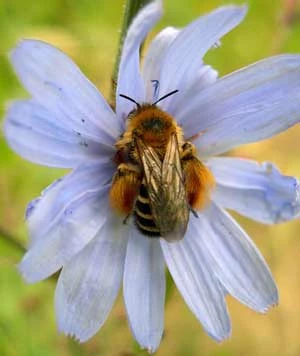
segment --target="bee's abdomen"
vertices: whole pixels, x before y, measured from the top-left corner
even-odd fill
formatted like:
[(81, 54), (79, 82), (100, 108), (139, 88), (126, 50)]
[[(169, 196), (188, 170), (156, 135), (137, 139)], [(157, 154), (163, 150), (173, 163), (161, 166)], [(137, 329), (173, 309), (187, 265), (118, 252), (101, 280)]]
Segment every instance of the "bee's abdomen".
[(138, 229), (145, 235), (152, 237), (160, 237), (160, 232), (154, 221), (151, 210), (149, 199), (148, 192), (144, 184), (141, 184), (139, 194), (136, 201), (135, 206), (135, 222)]

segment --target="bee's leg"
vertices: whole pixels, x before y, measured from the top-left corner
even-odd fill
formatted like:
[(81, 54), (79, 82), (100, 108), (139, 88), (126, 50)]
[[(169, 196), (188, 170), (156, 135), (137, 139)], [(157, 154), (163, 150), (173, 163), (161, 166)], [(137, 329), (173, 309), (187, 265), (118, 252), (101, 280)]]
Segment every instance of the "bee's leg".
[(121, 214), (126, 216), (124, 223), (126, 223), (129, 216), (133, 210), (135, 201), (138, 194), (141, 182), (141, 173), (139, 167), (131, 164), (122, 163), (118, 167), (118, 169), (113, 178), (109, 196), (110, 202), (111, 207)]
[(196, 149), (194, 145), (190, 142), (186, 142), (182, 148), (181, 159), (184, 177), (184, 182), (187, 194), (188, 202), (194, 215), (195, 215), (194, 210), (198, 210), (202, 209), (205, 205), (209, 197), (211, 191), (215, 184), (214, 178), (212, 174), (208, 168), (197, 158), (196, 153)]
[(189, 207), (190, 211), (191, 211), (194, 216), (194, 217), (199, 218), (199, 216), (197, 212), (190, 206)]
[(124, 218), (123, 223), (125, 225), (127, 225), (127, 223), (131, 215), (131, 213), (130, 213)]

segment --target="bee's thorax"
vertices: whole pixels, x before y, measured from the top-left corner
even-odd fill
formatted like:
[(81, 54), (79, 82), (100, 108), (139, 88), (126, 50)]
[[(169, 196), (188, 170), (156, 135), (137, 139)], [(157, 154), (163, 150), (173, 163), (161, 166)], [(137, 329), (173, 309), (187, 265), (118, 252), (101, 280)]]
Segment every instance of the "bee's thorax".
[(166, 146), (170, 139), (171, 135), (178, 131), (179, 129), (175, 121), (172, 116), (162, 110), (154, 105), (144, 104), (130, 115), (128, 123), (128, 131), (133, 138), (137, 137), (143, 140), (144, 143), (154, 148), (162, 148)]

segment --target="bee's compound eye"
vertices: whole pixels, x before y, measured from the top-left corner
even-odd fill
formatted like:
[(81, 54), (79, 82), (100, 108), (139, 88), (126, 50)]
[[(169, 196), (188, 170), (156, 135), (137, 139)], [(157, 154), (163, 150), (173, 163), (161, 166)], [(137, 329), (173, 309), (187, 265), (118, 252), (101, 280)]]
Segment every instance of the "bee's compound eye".
[(127, 117), (128, 120), (131, 120), (136, 114), (136, 109), (132, 109), (134, 110), (130, 111)]
[(189, 149), (191, 145), (190, 144), (189, 142), (185, 142), (182, 147), (183, 150), (185, 150)]

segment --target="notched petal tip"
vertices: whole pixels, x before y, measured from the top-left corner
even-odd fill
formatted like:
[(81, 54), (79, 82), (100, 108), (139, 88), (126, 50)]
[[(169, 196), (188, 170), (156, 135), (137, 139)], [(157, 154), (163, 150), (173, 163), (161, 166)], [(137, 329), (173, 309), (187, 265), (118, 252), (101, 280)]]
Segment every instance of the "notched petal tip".
[(209, 335), (219, 344), (221, 344), (225, 342), (230, 339), (232, 335), (232, 331), (230, 327), (230, 329), (226, 334), (225, 332), (222, 336), (218, 335), (217, 336), (215, 335)]
[(59, 334), (64, 335), (70, 338), (76, 342), (81, 344), (87, 341), (90, 338), (82, 338), (71, 331), (65, 330), (64, 330), (59, 324), (57, 328), (59, 333)]
[(91, 338), (89, 337), (83, 337), (79, 335), (73, 334), (75, 333), (69, 333), (71, 334), (67, 334), (67, 336), (71, 337), (73, 340), (81, 344), (89, 340)]
[(156, 350), (157, 349), (151, 348), (153, 347), (149, 347), (146, 349), (149, 355), (154, 354)]
[(215, 157), (207, 161), (208, 166), (212, 171), (216, 179), (217, 184), (213, 197), (218, 204), (227, 209), (234, 210), (240, 214), (265, 224), (272, 224), (285, 222), (291, 220), (298, 219), (300, 212), (300, 181), (295, 177), (283, 175), (274, 164), (268, 162), (258, 163), (251, 160), (239, 158), (219, 157)]
[(277, 307), (279, 304), (279, 299), (278, 290), (275, 284), (274, 285), (275, 289), (271, 295), (270, 294), (270, 299), (268, 303), (266, 303), (263, 307), (262, 305), (262, 309), (258, 310), (254, 310), (261, 314), (266, 314), (273, 308)]
[(147, 352), (150, 355), (154, 354), (157, 350), (158, 349), (158, 345), (156, 348), (154, 348), (150, 346), (148, 347), (149, 346), (144, 346), (140, 345), (140, 350), (143, 351)]
[(272, 220), (268, 223), (280, 223), (295, 219), (299, 217), (300, 209), (300, 183), (298, 179), (294, 177), (281, 174), (277, 167), (270, 162), (263, 162), (261, 166), (267, 179), (269, 179), (269, 184), (266, 189), (265, 198), (269, 205), (269, 209), (271, 210)]
[(232, 331), (231, 326), (231, 322), (229, 321), (228, 325), (224, 325), (223, 329), (221, 330), (214, 330), (214, 332), (210, 331), (208, 331), (205, 327), (204, 329), (205, 331), (216, 343), (221, 344), (225, 342), (229, 339), (231, 338)]

